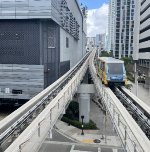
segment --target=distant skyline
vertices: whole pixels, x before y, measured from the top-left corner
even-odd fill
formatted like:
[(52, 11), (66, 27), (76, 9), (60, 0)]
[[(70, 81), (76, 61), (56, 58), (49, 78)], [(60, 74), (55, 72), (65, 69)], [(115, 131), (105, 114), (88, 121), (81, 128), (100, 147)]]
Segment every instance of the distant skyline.
[(87, 6), (89, 10), (93, 9), (97, 9), (101, 7), (104, 3), (108, 3), (109, 0), (79, 0), (80, 5), (82, 2), (82, 4)]
[(84, 7), (86, 5), (88, 9), (87, 24), (87, 36), (90, 37), (94, 37), (97, 35), (95, 34), (107, 33), (108, 29), (108, 10), (109, 4), (108, 6), (109, 0), (78, 0), (80, 5), (82, 3)]

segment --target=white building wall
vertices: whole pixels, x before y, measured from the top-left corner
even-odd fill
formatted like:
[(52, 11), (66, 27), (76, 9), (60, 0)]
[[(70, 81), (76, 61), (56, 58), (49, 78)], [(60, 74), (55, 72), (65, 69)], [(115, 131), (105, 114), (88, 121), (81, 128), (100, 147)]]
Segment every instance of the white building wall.
[[(62, 28), (60, 28), (60, 60), (61, 62), (70, 60), (70, 68), (72, 67), (85, 55), (86, 51), (86, 26), (85, 19), (83, 17), (78, 5), (77, 4), (76, 0), (70, 1), (71, 0), (66, 0), (68, 7), (71, 11), (73, 15), (76, 19), (80, 27), (79, 28), (79, 40), (76, 39), (70, 34)], [(66, 44), (66, 37), (68, 37), (69, 41), (69, 46), (67, 49)]]
[[(146, 59), (150, 60), (150, 22), (149, 18), (150, 12), (150, 7), (147, 7), (150, 5), (150, 1), (148, 0), (144, 1), (140, 1), (139, 4), (140, 10), (139, 8), (140, 20), (139, 35), (139, 51), (137, 51), (138, 53), (138, 59)], [(142, 4), (140, 3), (143, 2)]]

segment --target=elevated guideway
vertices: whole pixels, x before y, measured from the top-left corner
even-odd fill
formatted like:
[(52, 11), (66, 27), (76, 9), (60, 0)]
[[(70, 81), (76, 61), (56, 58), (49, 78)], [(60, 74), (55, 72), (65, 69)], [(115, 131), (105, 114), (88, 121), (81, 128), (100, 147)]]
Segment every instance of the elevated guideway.
[(102, 100), (106, 108), (106, 112), (109, 114), (115, 128), (122, 141), (123, 145), (125, 151), (130, 152), (149, 152), (150, 148), (150, 142), (149, 140), (138, 125), (137, 124), (132, 117), (119, 100), (111, 90), (110, 88), (103, 86), (100, 80), (97, 76), (96, 70), (94, 64), (93, 65), (94, 55), (92, 60), (92, 58), (91, 57), (89, 64), (89, 68), (96, 88), (98, 93)]
[(148, 118), (150, 119), (150, 107), (141, 100), (127, 89), (125, 87), (121, 87), (121, 88), (126, 95), (127, 96), (131, 99), (134, 105), (140, 109), (141, 109), (141, 110), (147, 117)]
[(144, 103), (144, 102), (137, 98), (137, 97), (124, 87), (116, 87), (114, 92), (115, 94), (119, 99), (124, 106), (140, 127), (148, 138), (150, 139), (150, 107)]
[[(95, 54), (95, 50), (86, 56), (73, 68), (62, 77), (27, 103), (9, 116), (7, 118), (0, 122), (0, 129), (1, 133), (0, 137), (1, 141), (5, 136), (10, 136), (10, 133), (14, 131), (14, 129), (19, 125), (22, 129), (24, 120), (31, 120), (26, 118), (34, 117), (36, 117), (31, 123), (5, 151), (6, 152), (29, 152), (32, 148), (32, 152), (38, 151), (46, 137), (52, 138), (52, 131), (53, 127), (58, 119), (64, 112), (67, 106), (72, 99), (73, 95), (76, 93), (77, 89), (81, 82), (89, 66), (91, 75), (95, 85), (96, 89), (104, 104), (107, 112), (110, 116), (116, 130), (123, 144), (125, 151), (130, 152), (149, 152), (150, 148), (150, 142), (141, 129), (134, 120), (115, 95), (108, 87), (104, 87), (101, 82), (96, 73), (95, 67), (93, 63)], [(37, 109), (38, 106), (41, 109)]]
[[(69, 103), (76, 91), (87, 70), (89, 63), (89, 59), (91, 58), (91, 54), (89, 53), (73, 68), (62, 77), (49, 87), (40, 93), (40, 94), (35, 97), (20, 109), (18, 109), (18, 112), (14, 112), (12, 115), (2, 121), (0, 125), (3, 131), (6, 125), (6, 127), (10, 125), (12, 121), (14, 121), (16, 125), (17, 122), (15, 120), (23, 119), (26, 114), (27, 109), (30, 109), (30, 107), (34, 106), (35, 103), (39, 104), (40, 103), (38, 102), (51, 100), (51, 101), (46, 107), (36, 118), (19, 136), (5, 151), (8, 152), (27, 152), (32, 150), (33, 151), (38, 151), (43, 141), (44, 141), (48, 134), (51, 139), (52, 135), (52, 129), (57, 120), (61, 114), (65, 111), (66, 107)], [(55, 93), (55, 97), (52, 93), (53, 92), (55, 87), (60, 89), (58, 89)], [(10, 127), (0, 136), (4, 136), (2, 135), (10, 129), (12, 128)], [(22, 118), (17, 119), (17, 117), (21, 117)], [(25, 115), (22, 115), (22, 113), (25, 113)]]

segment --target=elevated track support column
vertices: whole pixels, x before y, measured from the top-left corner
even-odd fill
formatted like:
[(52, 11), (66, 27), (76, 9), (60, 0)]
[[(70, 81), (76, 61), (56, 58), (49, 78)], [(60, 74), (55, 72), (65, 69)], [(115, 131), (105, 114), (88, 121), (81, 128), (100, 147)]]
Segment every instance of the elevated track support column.
[(149, 66), (148, 73), (148, 74), (145, 79), (145, 88), (148, 88), (150, 91), (150, 68)]
[(81, 116), (84, 116), (83, 122), (85, 123), (89, 123), (89, 119), (90, 107), (90, 94), (79, 94), (78, 100), (79, 102), (79, 119), (81, 123), (82, 121)]
[(84, 116), (84, 123), (89, 123), (89, 119), (90, 107), (91, 94), (94, 94), (95, 92), (95, 86), (92, 84), (81, 84), (78, 89), (78, 92), (79, 96), (78, 94), (79, 109), (79, 119), (81, 123), (82, 121), (81, 116)]

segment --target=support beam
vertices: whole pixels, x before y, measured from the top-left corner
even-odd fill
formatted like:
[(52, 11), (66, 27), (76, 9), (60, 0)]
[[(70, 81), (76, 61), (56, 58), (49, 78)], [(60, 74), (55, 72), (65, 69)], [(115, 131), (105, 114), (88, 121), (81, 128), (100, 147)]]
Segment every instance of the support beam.
[(79, 119), (81, 123), (82, 121), (81, 116), (83, 115), (84, 117), (83, 122), (85, 123), (89, 123), (89, 119), (90, 107), (90, 94), (96, 93), (95, 92), (95, 88), (94, 84), (81, 84), (78, 89), (77, 93), (80, 95), (78, 95), (79, 109)]

